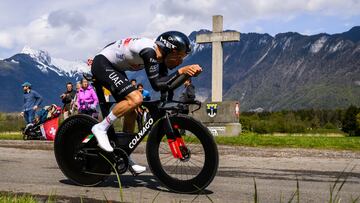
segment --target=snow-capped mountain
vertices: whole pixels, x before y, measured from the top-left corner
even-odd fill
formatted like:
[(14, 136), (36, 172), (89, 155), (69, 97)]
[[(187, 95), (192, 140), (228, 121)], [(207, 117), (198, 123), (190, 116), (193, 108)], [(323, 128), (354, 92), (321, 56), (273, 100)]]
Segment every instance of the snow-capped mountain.
[(26, 81), (31, 83), (33, 88), (43, 96), (43, 101), (41, 105), (58, 104), (56, 105), (63, 105), (59, 96), (66, 90), (66, 83), (71, 81), (74, 85), (81, 78), (83, 72), (88, 72), (91, 70), (84, 61), (69, 61), (57, 58), (52, 58), (47, 51), (33, 49), (26, 45), (21, 52), (9, 58), (0, 61), (0, 85), (2, 89), (0, 92), (0, 112), (7, 111), (21, 111), (23, 102), (23, 96), (21, 84)]
[(48, 52), (46, 51), (33, 49), (29, 46), (25, 46), (20, 53), (29, 55), (30, 57), (34, 59), (34, 61), (38, 63), (37, 66), (41, 71), (46, 73), (50, 70), (54, 71), (55, 72), (60, 76), (66, 76), (73, 77), (77, 75), (81, 75), (84, 72), (89, 72), (90, 70), (86, 62), (80, 60), (74, 61), (69, 61), (64, 59), (58, 58), (52, 58)]
[[(241, 111), (270, 111), (289, 109), (320, 108), (332, 109), (337, 108), (345, 108), (352, 104), (360, 106), (360, 27), (358, 26), (342, 33), (329, 35), (324, 33), (308, 36), (293, 32), (283, 33), (272, 36), (268, 34), (248, 33), (242, 33), (240, 42), (229, 42), (223, 44), (224, 67), (223, 72), (223, 90), (224, 100), (240, 100)], [(43, 106), (53, 103), (62, 104), (59, 95), (64, 92), (66, 83), (70, 81), (74, 83), (81, 77), (81, 73), (90, 70), (84, 61), (69, 61), (53, 58), (45, 51), (35, 50), (25, 46), (22, 52), (11, 57), (0, 61), (0, 111), (20, 111), (23, 103), (21, 83), (27, 81), (33, 84), (33, 88), (43, 95), (44, 99)], [(199, 45), (195, 43), (195, 37), (197, 33), (210, 32), (205, 30), (200, 31), (191, 33), (189, 37), (192, 43), (193, 51), (185, 60), (182, 65), (198, 64), (203, 68), (203, 72), (196, 78), (192, 80), (196, 90), (197, 99), (205, 99), (210, 97), (211, 79), (212, 70), (211, 65), (211, 43)], [(143, 83), (146, 89), (151, 90), (145, 71), (127, 73), (129, 79), (136, 78), (139, 83)], [(152, 91), (152, 99), (158, 99), (157, 95)], [(176, 98), (181, 93), (175, 92)]]
[[(322, 108), (330, 109), (347, 107), (351, 104), (360, 106), (360, 89), (358, 83), (360, 76), (360, 26), (356, 26), (345, 32), (337, 34), (330, 34), (322, 33), (308, 36), (294, 32), (280, 33), (274, 36), (268, 34), (248, 33), (241, 33), (241, 40), (237, 42), (231, 42), (223, 43), (224, 68), (223, 73), (223, 92), (224, 100), (240, 100), (242, 111), (251, 110), (261, 108), (267, 111), (273, 111), (285, 109)], [(193, 83), (196, 88), (196, 92), (207, 92), (200, 89), (211, 87), (211, 45), (207, 44), (194, 47), (194, 53), (187, 58), (183, 65), (192, 64), (199, 64), (203, 69), (203, 73), (193, 79)], [(195, 40), (196, 32), (190, 34), (190, 40)], [(207, 32), (203, 30), (199, 32)]]

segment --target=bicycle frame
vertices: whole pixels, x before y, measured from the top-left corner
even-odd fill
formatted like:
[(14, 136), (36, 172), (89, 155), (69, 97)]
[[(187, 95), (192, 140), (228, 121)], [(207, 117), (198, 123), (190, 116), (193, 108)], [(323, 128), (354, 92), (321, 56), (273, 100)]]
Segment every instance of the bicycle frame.
[[(108, 133), (110, 140), (114, 140), (116, 143), (116, 147), (119, 147), (123, 150), (129, 155), (134, 151), (139, 144), (151, 130), (154, 125), (158, 123), (158, 121), (165, 121), (160, 124), (166, 135), (168, 140), (169, 146), (174, 157), (177, 158), (183, 158), (180, 148), (182, 147), (186, 149), (185, 144), (179, 133), (174, 131), (173, 127), (171, 124), (168, 111), (172, 110), (176, 110), (176, 108), (170, 107), (163, 107), (159, 108), (159, 106), (162, 102), (167, 103), (163, 101), (158, 100), (156, 101), (145, 101), (141, 104), (146, 107), (149, 111), (150, 116), (138, 133), (132, 133), (116, 132), (112, 129)], [(99, 101), (100, 109), (103, 116), (108, 115), (111, 107), (115, 102), (106, 102), (102, 88), (102, 87), (95, 82), (93, 82)], [(90, 135), (83, 140), (84, 145), (94, 136)]]
[[(59, 167), (67, 178), (71, 180), (75, 183), (84, 186), (93, 186), (101, 184), (113, 172), (120, 174), (130, 171), (134, 176), (138, 174), (131, 166), (130, 157), (132, 152), (136, 149), (147, 134), (149, 134), (147, 138), (145, 154), (150, 169), (154, 176), (165, 186), (172, 191), (182, 193), (197, 193), (201, 190), (205, 189), (213, 180), (217, 172), (219, 160), (217, 147), (214, 139), (209, 130), (199, 121), (189, 116), (182, 114), (184, 105), (178, 105), (180, 104), (196, 105), (200, 108), (192, 109), (191, 113), (201, 108), (201, 104), (197, 101), (191, 102), (183, 102), (173, 101), (171, 96), (168, 95), (166, 99), (162, 93), (162, 100), (142, 102), (147, 109), (148, 115), (145, 120), (143, 127), (139, 126), (139, 132), (133, 133), (115, 132), (114, 126), (110, 127), (107, 132), (110, 143), (114, 147), (114, 152), (106, 152), (99, 147), (96, 139), (91, 130), (99, 121), (87, 115), (74, 115), (70, 117), (61, 124), (57, 133), (54, 143), (54, 153)], [(95, 80), (87, 79), (92, 83), (99, 98), (100, 104), (100, 111), (104, 117), (108, 114), (114, 102), (106, 102), (101, 86)], [(173, 89), (169, 87), (170, 91)]]

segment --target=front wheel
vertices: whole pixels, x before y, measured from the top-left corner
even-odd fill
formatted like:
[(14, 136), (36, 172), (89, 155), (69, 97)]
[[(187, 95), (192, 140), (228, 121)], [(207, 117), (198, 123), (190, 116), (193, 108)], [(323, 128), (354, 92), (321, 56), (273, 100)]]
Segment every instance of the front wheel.
[(199, 122), (189, 116), (183, 115), (170, 116), (170, 122), (176, 135), (184, 141), (186, 147), (181, 149), (183, 156), (182, 158), (175, 158), (173, 155), (169, 146), (167, 137), (162, 130), (163, 128), (164, 119), (159, 122), (151, 131), (147, 143), (146, 153), (149, 166), (153, 174), (168, 188), (173, 191), (183, 193), (195, 193), (206, 188), (211, 183), (215, 176), (218, 168), (218, 153), (216, 144), (211, 134), (207, 128)]

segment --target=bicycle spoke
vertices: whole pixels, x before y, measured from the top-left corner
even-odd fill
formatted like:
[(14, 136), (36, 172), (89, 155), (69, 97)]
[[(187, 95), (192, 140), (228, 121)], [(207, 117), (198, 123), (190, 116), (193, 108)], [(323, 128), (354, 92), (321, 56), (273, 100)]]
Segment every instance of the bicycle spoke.
[(195, 173), (193, 169), (193, 168), (190, 164), (190, 162), (187, 162), (188, 167), (190, 170), (190, 175), (193, 174), (194, 174), (192, 178), (198, 174), (199, 172), (199, 171), (198, 169)]
[[(188, 181), (189, 179), (189, 177), (188, 170), (186, 170), (186, 175)], [(189, 163), (187, 162), (186, 161), (187, 169), (189, 169)]]
[[(170, 159), (165, 163), (162, 164), (164, 165), (166, 164), (170, 165), (174, 164), (177, 160), (178, 162), (178, 159)], [(167, 163), (169, 163), (173, 160), (176, 160), (174, 161), (170, 164)]]
[(183, 179), (183, 177), (182, 179), (183, 175), (183, 164), (184, 163), (180, 162), (180, 179), (184, 180)]
[(160, 157), (159, 155), (159, 157), (161, 161), (168, 160), (170, 158), (174, 158), (173, 155), (168, 153), (169, 154), (163, 154), (163, 157)]
[(205, 151), (202, 146), (195, 145), (197, 146), (195, 147), (188, 147), (192, 153), (193, 154), (195, 154), (201, 152), (205, 152)]
[(203, 168), (199, 166), (192, 161), (190, 159), (189, 162), (190, 162), (195, 166), (198, 168), (202, 169)]
[(165, 153), (168, 153), (170, 150), (164, 146), (159, 147), (164, 150)]
[(197, 161), (198, 163), (202, 163), (202, 164), (206, 161), (204, 160), (200, 160), (193, 157), (191, 157), (191, 159)]
[[(177, 173), (176, 174), (177, 169), (177, 166), (179, 165), (176, 165), (174, 169), (173, 167), (173, 170), (170, 170), (171, 173), (175, 172), (176, 175)], [(176, 160), (176, 162), (175, 163), (179, 161), (180, 160)]]

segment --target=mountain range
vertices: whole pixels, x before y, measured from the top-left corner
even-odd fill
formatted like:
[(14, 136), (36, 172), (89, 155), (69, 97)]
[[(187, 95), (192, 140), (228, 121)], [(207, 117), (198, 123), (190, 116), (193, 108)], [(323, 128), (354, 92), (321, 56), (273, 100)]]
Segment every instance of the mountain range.
[[(241, 33), (241, 41), (223, 43), (224, 57), (224, 71), (223, 90), (224, 100), (240, 100), (241, 111), (257, 111), (261, 110), (272, 111), (288, 109), (319, 108), (331, 109), (336, 108), (344, 108), (352, 104), (360, 106), (360, 27), (356, 26), (345, 32), (331, 35), (324, 33), (308, 36), (293, 32), (282, 33), (272, 36), (268, 34), (250, 33)], [(34, 89), (44, 96), (44, 105), (52, 103), (61, 104), (59, 96), (65, 89), (65, 84), (69, 81), (74, 82), (80, 78), (83, 72), (88, 72), (89, 68), (84, 61), (67, 61), (63, 59), (53, 58), (45, 51), (35, 50), (25, 46), (21, 53), (0, 61), (0, 85), (2, 89), (0, 93), (0, 112), (20, 111), (22, 103), (22, 92), (21, 83), (28, 81), (32, 83)], [(193, 64), (198, 64), (203, 67), (203, 73), (193, 80), (196, 90), (197, 98), (203, 101), (210, 99), (211, 77), (211, 44), (195, 44), (195, 37), (197, 33), (206, 33), (211, 31), (201, 30), (190, 34), (189, 38), (192, 42), (193, 52), (184, 60), (184, 65)], [(147, 89), (151, 89), (148, 82), (144, 70), (136, 73), (128, 72), (129, 78), (134, 78), (143, 83)], [(158, 94), (154, 94), (152, 98), (156, 99)]]
[(48, 52), (44, 51), (31, 49), (32, 48), (25, 46), (21, 52), (9, 58), (0, 61), (0, 87), (2, 88), (0, 91), (0, 112), (6, 112), (21, 111), (23, 102), (23, 92), (21, 84), (27, 81), (31, 83), (33, 89), (40, 93), (43, 97), (42, 105), (48, 105), (53, 103), (61, 105), (60, 95), (66, 90), (66, 82), (76, 82), (81, 76), (83, 72), (90, 71), (86, 63), (81, 61), (68, 61), (61, 59), (51, 58)]
[[(358, 26), (343, 33), (330, 35), (325, 33), (308, 36), (293, 32), (281, 33), (273, 37), (267, 34), (249, 33), (241, 35), (240, 42), (229, 42), (223, 44), (224, 70), (224, 85), (223, 90), (224, 100), (240, 100), (241, 111), (258, 110), (274, 111), (288, 109), (321, 108), (325, 109), (344, 108), (352, 104), (360, 106), (360, 27)], [(199, 44), (194, 47), (195, 53), (188, 58), (187, 63), (199, 63), (205, 71), (193, 82), (198, 89), (210, 87), (211, 79), (211, 44)], [(191, 40), (195, 38), (195, 32), (190, 35)], [(205, 30), (200, 32), (209, 32)], [(200, 92), (208, 92), (201, 90)]]

